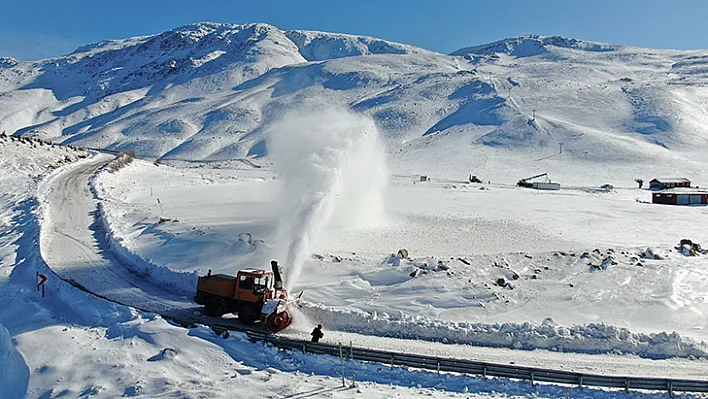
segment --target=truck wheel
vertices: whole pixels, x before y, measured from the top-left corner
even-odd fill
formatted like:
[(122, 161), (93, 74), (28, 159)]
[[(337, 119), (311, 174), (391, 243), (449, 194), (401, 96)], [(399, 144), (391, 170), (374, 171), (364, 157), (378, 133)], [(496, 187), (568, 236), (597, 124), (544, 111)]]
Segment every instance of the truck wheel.
[(224, 313), (224, 309), (222, 300), (218, 298), (213, 296), (208, 296), (205, 301), (205, 312), (208, 316), (215, 317), (221, 317)]
[(259, 310), (255, 305), (245, 305), (240, 308), (238, 315), (240, 321), (245, 324), (252, 324), (256, 321), (260, 319)]

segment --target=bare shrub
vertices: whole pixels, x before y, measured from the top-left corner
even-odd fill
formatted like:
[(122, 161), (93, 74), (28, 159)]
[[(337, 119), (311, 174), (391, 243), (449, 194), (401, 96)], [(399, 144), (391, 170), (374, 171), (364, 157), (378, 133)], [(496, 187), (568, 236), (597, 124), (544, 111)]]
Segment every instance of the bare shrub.
[(136, 154), (134, 150), (129, 150), (122, 152), (112, 161), (110, 163), (108, 167), (108, 172), (113, 173), (130, 164), (136, 158)]

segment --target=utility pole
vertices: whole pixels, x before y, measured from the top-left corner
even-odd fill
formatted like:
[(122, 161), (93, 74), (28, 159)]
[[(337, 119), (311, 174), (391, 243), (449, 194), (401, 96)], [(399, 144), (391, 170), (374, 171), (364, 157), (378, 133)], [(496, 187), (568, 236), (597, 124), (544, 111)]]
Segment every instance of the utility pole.
[(559, 154), (562, 154), (562, 151), (564, 143), (560, 142), (559, 145)]
[(536, 117), (536, 110), (533, 110), (533, 114), (532, 121), (535, 121)]

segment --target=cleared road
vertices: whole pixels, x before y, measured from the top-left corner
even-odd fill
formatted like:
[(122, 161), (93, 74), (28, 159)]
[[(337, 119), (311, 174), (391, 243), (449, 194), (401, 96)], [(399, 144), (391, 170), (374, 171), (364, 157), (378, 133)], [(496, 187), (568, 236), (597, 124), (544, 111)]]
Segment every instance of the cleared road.
[[(116, 257), (110, 251), (106, 233), (97, 216), (98, 204), (89, 188), (89, 179), (104, 165), (111, 160), (113, 156), (102, 154), (94, 158), (80, 162), (45, 182), (40, 197), (46, 209), (40, 237), (40, 245), (42, 257), (52, 270), (61, 278), (96, 295), (125, 305), (179, 319), (207, 323), (216, 321), (205, 316), (191, 298), (177, 295), (156, 285), (147, 279), (134, 273)], [(219, 320), (219, 324), (228, 324), (229, 320)]]

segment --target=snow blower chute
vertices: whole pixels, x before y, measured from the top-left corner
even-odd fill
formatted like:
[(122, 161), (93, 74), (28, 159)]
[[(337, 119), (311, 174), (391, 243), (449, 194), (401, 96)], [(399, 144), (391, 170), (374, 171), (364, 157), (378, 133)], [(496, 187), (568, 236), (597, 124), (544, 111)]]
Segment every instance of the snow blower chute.
[(280, 269), (276, 261), (271, 261), (272, 271), (260, 270), (241, 270), (235, 277), (222, 274), (212, 275), (210, 270), (207, 276), (199, 278), (194, 302), (205, 306), (205, 312), (208, 316), (219, 317), (227, 313), (237, 313), (240, 321), (245, 324), (253, 324), (259, 321), (268, 331), (277, 332), (289, 327), (293, 320), (288, 309), (299, 304), (302, 292), (295, 299), (290, 299), (287, 290), (283, 287)]

